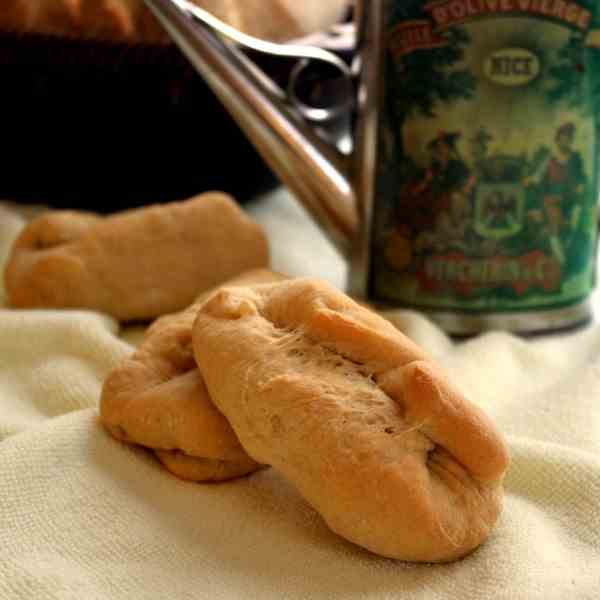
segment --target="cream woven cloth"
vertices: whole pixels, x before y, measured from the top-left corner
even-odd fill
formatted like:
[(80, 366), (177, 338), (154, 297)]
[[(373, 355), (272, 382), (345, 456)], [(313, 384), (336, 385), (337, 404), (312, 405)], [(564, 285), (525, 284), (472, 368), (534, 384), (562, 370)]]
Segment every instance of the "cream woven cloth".
[[(490, 540), (470, 557), (449, 565), (414, 565), (378, 558), (336, 537), (290, 485), (272, 469), (232, 483), (203, 485), (182, 482), (165, 472), (149, 453), (117, 443), (98, 425), (96, 408), (102, 381), (111, 368), (130, 353), (138, 332), (120, 332), (116, 323), (105, 316), (83, 312), (26, 312), (0, 311), (0, 599), (228, 599), (347, 599), (596, 599), (600, 597), (600, 328), (594, 327), (573, 334), (527, 342), (502, 333), (490, 333), (455, 347), (439, 330), (414, 313), (402, 313), (397, 320), (406, 332), (439, 358), (459, 384), (494, 417), (508, 437), (512, 453), (504, 514)], [(272, 234), (276, 268), (298, 275), (318, 275), (342, 286), (344, 275), (343, 264), (298, 209), (278, 192), (250, 209)], [(0, 211), (0, 263), (23, 221), (9, 210)]]

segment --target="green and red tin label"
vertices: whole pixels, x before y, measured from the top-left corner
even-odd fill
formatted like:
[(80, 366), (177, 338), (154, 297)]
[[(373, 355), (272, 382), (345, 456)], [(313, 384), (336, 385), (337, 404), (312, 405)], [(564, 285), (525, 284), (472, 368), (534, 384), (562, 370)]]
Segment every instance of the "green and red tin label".
[(594, 286), (597, 230), (598, 160), (600, 93), (600, 11), (591, 0), (482, 0), (386, 1), (387, 12), (385, 78), (378, 146), (378, 176), (372, 235), (371, 296), (380, 301), (430, 309), (480, 313), (560, 308), (577, 303), (588, 297)]

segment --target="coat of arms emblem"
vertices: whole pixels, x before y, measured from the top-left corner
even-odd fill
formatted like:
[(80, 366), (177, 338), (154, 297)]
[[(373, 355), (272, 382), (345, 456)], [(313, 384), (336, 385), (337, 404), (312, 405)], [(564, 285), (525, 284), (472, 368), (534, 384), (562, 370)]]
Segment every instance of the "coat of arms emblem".
[(523, 188), (517, 183), (482, 183), (477, 186), (475, 198), (475, 221), (474, 228), (477, 233), (484, 238), (498, 240), (510, 237), (520, 232), (523, 226), (523, 222), (525, 203), (525, 196)]
[(521, 183), (523, 176), (523, 163), (519, 158), (510, 156), (492, 156), (483, 161), (480, 167), (482, 177), (476, 185), (474, 199), (474, 229), (483, 238), (495, 240), (501, 240), (516, 235), (522, 230), (524, 223), (526, 202), (525, 191)]

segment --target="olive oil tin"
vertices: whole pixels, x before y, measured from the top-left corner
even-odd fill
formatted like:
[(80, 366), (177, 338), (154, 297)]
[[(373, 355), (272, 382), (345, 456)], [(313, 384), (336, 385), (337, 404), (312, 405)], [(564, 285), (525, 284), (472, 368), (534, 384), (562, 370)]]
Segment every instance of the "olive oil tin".
[(594, 287), (596, 269), (600, 76), (600, 10), (593, 0), (414, 0), (385, 2), (385, 22), (378, 124), (376, 174), (370, 223), (368, 293), (371, 300), (383, 305), (409, 307), (424, 312), (450, 333), (465, 334), (495, 328), (520, 332), (547, 331), (576, 325), (591, 318), (589, 297)]

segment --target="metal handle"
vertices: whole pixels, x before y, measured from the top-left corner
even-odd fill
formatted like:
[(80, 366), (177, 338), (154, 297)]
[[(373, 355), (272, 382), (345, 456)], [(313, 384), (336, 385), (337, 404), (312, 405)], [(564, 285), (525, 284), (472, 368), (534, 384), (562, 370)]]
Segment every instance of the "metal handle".
[(146, 4), (162, 24), (183, 53), (219, 99), (271, 168), (303, 204), (343, 255), (349, 255), (359, 229), (356, 198), (351, 181), (350, 158), (328, 144), (324, 144), (314, 125), (306, 121), (287, 99), (284, 94), (237, 46), (192, 15), (199, 15), (196, 8), (181, 0), (145, 0)]
[(208, 27), (239, 47), (267, 55), (296, 60), (285, 91), (257, 70), (253, 73), (262, 80), (263, 85), (281, 100), (285, 101), (305, 119), (317, 125), (316, 133), (328, 143), (332, 145), (342, 154), (349, 155), (353, 148), (351, 122), (355, 95), (350, 66), (337, 55), (321, 48), (302, 44), (277, 44), (250, 36), (225, 23), (187, 0), (172, 0), (173, 4), (195, 22)]

